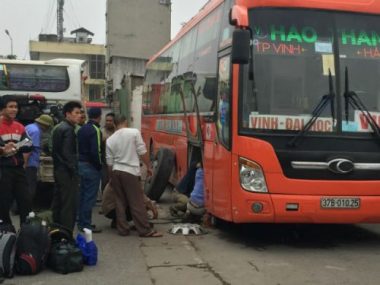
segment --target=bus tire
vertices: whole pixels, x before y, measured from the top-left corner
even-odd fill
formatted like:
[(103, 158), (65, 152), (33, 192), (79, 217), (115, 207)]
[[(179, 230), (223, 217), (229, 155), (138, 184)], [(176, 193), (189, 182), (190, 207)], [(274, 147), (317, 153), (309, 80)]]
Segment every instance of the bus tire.
[(164, 148), (160, 148), (157, 153), (153, 162), (153, 172), (152, 176), (147, 178), (144, 185), (144, 192), (151, 200), (158, 201), (165, 190), (167, 184), (174, 166), (174, 154), (171, 150)]

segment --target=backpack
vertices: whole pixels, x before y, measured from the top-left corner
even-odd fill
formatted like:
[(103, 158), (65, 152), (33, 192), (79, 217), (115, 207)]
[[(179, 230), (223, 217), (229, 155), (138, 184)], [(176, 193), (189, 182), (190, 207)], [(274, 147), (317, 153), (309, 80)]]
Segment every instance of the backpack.
[(14, 274), (14, 265), (16, 249), (16, 236), (14, 227), (12, 225), (4, 224), (0, 223), (0, 277), (12, 278)]
[(45, 222), (38, 222), (38, 219), (33, 219), (22, 225), (18, 234), (16, 245), (16, 256), (15, 269), (18, 274), (25, 275), (33, 275), (38, 273), (44, 268), (50, 247), (50, 239), (48, 229)]
[(51, 240), (51, 247), (47, 263), (48, 267), (54, 271), (59, 273), (66, 274), (74, 272), (79, 272), (83, 270), (83, 257), (82, 252), (76, 245), (73, 235), (72, 231), (60, 225), (56, 224), (52, 224), (49, 229), (49, 233)]

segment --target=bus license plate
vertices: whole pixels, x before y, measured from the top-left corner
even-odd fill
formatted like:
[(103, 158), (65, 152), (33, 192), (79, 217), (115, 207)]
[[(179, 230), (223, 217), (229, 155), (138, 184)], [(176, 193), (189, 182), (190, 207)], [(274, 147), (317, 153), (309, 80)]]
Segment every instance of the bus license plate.
[(356, 209), (360, 208), (360, 198), (349, 198), (329, 197), (323, 197), (325, 198), (321, 198), (321, 208), (334, 209)]

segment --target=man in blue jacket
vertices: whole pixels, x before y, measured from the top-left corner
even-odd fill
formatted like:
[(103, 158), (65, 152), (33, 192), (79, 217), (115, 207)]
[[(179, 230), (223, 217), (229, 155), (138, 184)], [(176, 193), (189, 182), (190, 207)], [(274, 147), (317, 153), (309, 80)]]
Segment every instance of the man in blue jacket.
[(50, 131), (54, 126), (54, 122), (52, 117), (46, 114), (43, 114), (36, 119), (35, 118), (35, 122), (26, 126), (25, 129), (28, 135), (32, 139), (33, 145), (32, 152), (24, 155), (24, 161), (25, 159), (24, 167), (26, 172), (26, 176), (28, 183), (28, 187), (31, 197), (32, 205), (36, 193), (37, 183), (38, 169), (40, 166), (40, 159), (41, 153), (44, 148), (42, 141), (43, 134), (50, 133)]
[[(197, 163), (196, 166), (191, 166), (186, 174), (176, 187), (177, 188), (174, 194), (174, 200), (176, 204), (170, 207), (170, 211), (171, 215), (176, 216), (181, 216), (182, 212), (184, 222), (200, 222), (202, 217), (206, 213), (204, 202), (204, 171), (201, 163)], [(187, 187), (190, 185), (191, 188)]]
[(101, 157), (101, 144), (102, 140), (101, 133), (99, 126), (101, 119), (101, 108), (92, 108), (88, 110), (88, 115), (89, 121), (79, 129), (77, 136), (78, 136), (79, 167), (80, 183), (80, 199), (79, 204), (78, 227), (81, 231), (86, 227), (96, 233), (102, 232), (92, 224), (92, 208), (95, 206), (97, 194), (99, 189), (101, 177), (102, 162)]

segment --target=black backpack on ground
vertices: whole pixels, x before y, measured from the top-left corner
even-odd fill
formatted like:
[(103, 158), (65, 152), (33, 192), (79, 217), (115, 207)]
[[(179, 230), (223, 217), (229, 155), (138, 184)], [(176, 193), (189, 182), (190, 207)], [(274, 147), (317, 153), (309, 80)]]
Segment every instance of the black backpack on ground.
[(14, 265), (16, 249), (16, 237), (15, 230), (13, 226), (14, 225), (4, 224), (1, 221), (0, 226), (0, 278), (4, 277), (7, 278), (12, 278), (14, 274)]
[(79, 272), (83, 270), (83, 259), (82, 252), (76, 245), (73, 235), (72, 231), (68, 229), (63, 226), (56, 224), (52, 224), (49, 229), (49, 233), (51, 240), (51, 247), (49, 255), (47, 264), (49, 268), (56, 272), (64, 274), (75, 272)]
[(26, 222), (22, 225), (18, 234), (16, 245), (16, 258), (15, 267), (16, 273), (23, 275), (33, 275), (38, 273), (44, 268), (50, 247), (50, 239), (48, 229), (46, 223), (38, 219), (34, 219)]

